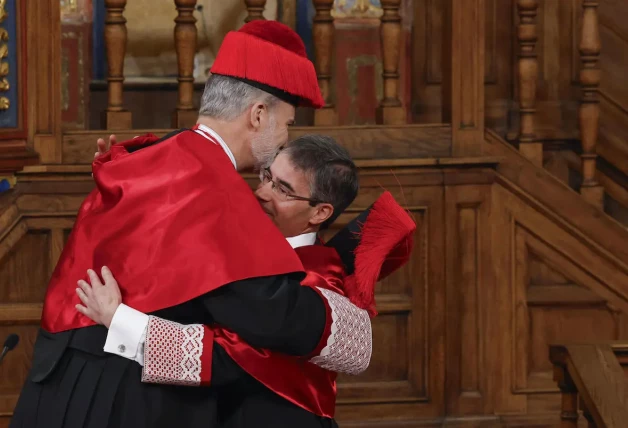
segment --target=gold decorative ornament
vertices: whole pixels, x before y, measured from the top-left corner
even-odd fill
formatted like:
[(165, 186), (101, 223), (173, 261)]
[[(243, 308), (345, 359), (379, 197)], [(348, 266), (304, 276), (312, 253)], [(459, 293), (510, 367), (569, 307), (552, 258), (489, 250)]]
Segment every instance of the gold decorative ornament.
[[(6, 77), (9, 75), (9, 63), (1, 60), (8, 57), (9, 53), (9, 45), (8, 47), (9, 36), (8, 31), (4, 28), (0, 28), (0, 91), (5, 92), (9, 91), (10, 87), (10, 83)], [(0, 0), (0, 23), (4, 22), (8, 16), (6, 9), (6, 0)], [(0, 97), (0, 111), (8, 110), (10, 106), (10, 100), (6, 97)]]
[(0, 23), (5, 22), (3, 21), (7, 18), (8, 14), (5, 7), (6, 5), (6, 0), (0, 0)]

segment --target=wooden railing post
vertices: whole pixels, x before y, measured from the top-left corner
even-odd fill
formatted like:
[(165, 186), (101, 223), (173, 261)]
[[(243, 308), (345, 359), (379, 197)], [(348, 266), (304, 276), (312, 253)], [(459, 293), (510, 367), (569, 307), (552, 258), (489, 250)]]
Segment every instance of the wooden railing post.
[(628, 396), (628, 381), (620, 364), (610, 344), (598, 343), (594, 344), (550, 345), (550, 360), (554, 367), (554, 379), (558, 384), (562, 394), (561, 423), (560, 428), (576, 428), (578, 424), (578, 408), (583, 411), (584, 415), (589, 422), (589, 426), (612, 427), (624, 427), (628, 418), (628, 409), (625, 404)]
[(328, 126), (337, 124), (337, 115), (331, 97), (331, 75), (334, 39), (334, 24), (331, 12), (334, 0), (313, 0), (314, 6), (316, 10), (313, 26), (314, 51), (315, 55), (315, 65), (319, 84), (322, 96), (325, 103), (324, 107), (315, 111), (314, 122), (315, 125), (326, 125)]
[(126, 129), (131, 129), (132, 125), (132, 119), (131, 112), (124, 109), (123, 104), (124, 60), (126, 51), (127, 37), (126, 20), (123, 15), (124, 9), (126, 5), (126, 0), (105, 0), (106, 13), (104, 34), (105, 40), (108, 69), (107, 82), (108, 80), (108, 106), (106, 110), (103, 114), (103, 126), (107, 129), (113, 130)]
[[(18, 69), (23, 69), (28, 77), (24, 83), (27, 85), (26, 96), (21, 102), (26, 103), (27, 111), (26, 119), (28, 131), (28, 140), (32, 141), (34, 150), (40, 155), (41, 163), (59, 164), (63, 162), (62, 153), (62, 65), (60, 59), (62, 55), (60, 2), (55, 1), (38, 2), (36, 6), (32, 4), (17, 3), (24, 12), (25, 20), (17, 24), (19, 30), (27, 28), (22, 34), (26, 37), (26, 54), (19, 61)], [(5, 153), (0, 153), (0, 158), (5, 158)], [(6, 169), (1, 166), (4, 162), (0, 160), (0, 169)], [(38, 31), (31, 31), (34, 27)]]
[(561, 392), (561, 410), (560, 419), (561, 421), (560, 428), (577, 428), (578, 424), (578, 392), (567, 370), (565, 365), (554, 365), (554, 379), (557, 383)]
[(593, 417), (591, 413), (587, 407), (586, 404), (582, 399), (580, 396), (579, 405), (582, 411), (584, 418), (587, 420), (588, 424), (588, 428), (596, 428), (597, 426)]
[(196, 4), (196, 0), (175, 0), (175, 4), (178, 14), (175, 20), (176, 25), (174, 31), (175, 44), (178, 66), (178, 101), (176, 110), (174, 113), (172, 126), (176, 128), (189, 127), (193, 126), (197, 120), (198, 112), (194, 107), (193, 103), (194, 81), (194, 59), (197, 43), (197, 35), (196, 20), (193, 14)]
[(603, 189), (596, 180), (596, 146), (598, 134), (600, 109), (599, 111), (598, 89), (600, 82), (600, 70), (598, 66), (598, 61), (601, 49), (598, 13), (598, 0), (582, 0), (583, 7), (582, 30), (579, 48), (582, 65), (580, 72), (580, 83), (582, 87), (582, 98), (579, 113), (579, 123), (582, 148), (582, 183), (580, 192), (586, 200), (599, 208), (603, 208), (603, 200), (604, 196)]
[(384, 96), (377, 110), (376, 120), (378, 124), (394, 125), (405, 124), (406, 120), (406, 116), (405, 111), (399, 98), (399, 70), (401, 27), (401, 18), (399, 11), (401, 0), (382, 0), (381, 3), (383, 10), (383, 14), (381, 18), (380, 35), (383, 63)]
[(484, 144), (485, 90), (484, 86), (485, 50), (485, 0), (441, 0), (443, 5), (443, 76), (441, 88), (442, 92), (442, 121), (452, 125), (452, 156), (473, 156), (480, 155)]
[(543, 145), (536, 139), (535, 130), (535, 120), (536, 112), (535, 105), (538, 68), (537, 56), (535, 50), (535, 45), (537, 40), (536, 27), (536, 20), (538, 4), (538, 0), (517, 0), (517, 6), (519, 17), (518, 34), (519, 51), (518, 68), (519, 90), (520, 120), (519, 151), (538, 166), (543, 166)]
[(265, 20), (263, 13), (265, 9), (266, 0), (244, 0), (248, 13), (245, 19), (246, 24), (247, 23), (254, 20)]

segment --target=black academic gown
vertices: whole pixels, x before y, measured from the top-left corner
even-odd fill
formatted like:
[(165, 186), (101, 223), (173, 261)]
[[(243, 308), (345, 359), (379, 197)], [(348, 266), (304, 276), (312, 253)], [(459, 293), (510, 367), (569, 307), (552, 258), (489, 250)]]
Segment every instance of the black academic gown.
[[(320, 417), (294, 404), (273, 392), (249, 375), (243, 371), (239, 375), (237, 380), (218, 390), (219, 394), (217, 397), (219, 418), (222, 428), (264, 428), (287, 427), (310, 428), (337, 428), (338, 426), (334, 419)], [(233, 371), (234, 376), (239, 368), (236, 364)]]
[[(288, 402), (277, 404), (274, 396), (266, 395), (267, 408), (259, 408), (260, 389), (227, 355), (218, 345), (214, 344), (211, 387), (196, 387), (148, 384), (141, 382), (141, 367), (137, 362), (103, 352), (107, 331), (102, 325), (53, 334), (40, 330), (35, 346), (32, 367), (16, 407), (10, 428), (94, 428), (219, 427), (221, 422), (231, 427), (294, 426), (306, 427), (331, 425), (305, 425), (298, 421), (311, 421), (311, 414), (298, 408), (293, 412), (286, 410), (293, 406)], [(292, 355), (306, 356), (315, 349), (322, 335), (326, 320), (326, 311), (323, 301), (314, 290), (300, 285), (301, 275), (249, 279), (232, 283), (178, 306), (159, 311), (153, 315), (184, 324), (218, 324), (232, 330), (253, 346), (267, 348)], [(247, 388), (241, 392), (258, 415), (231, 412), (237, 407), (237, 389), (232, 388), (239, 383)], [(225, 393), (219, 416), (218, 396)]]

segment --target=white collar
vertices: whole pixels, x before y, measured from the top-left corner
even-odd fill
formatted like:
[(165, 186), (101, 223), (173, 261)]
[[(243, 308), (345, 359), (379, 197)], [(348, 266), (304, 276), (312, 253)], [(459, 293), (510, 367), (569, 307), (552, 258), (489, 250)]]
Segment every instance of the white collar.
[(288, 242), (292, 247), (294, 249), (304, 246), (312, 245), (316, 242), (316, 238), (317, 232), (310, 232), (312, 233), (307, 233), (299, 235), (292, 237), (288, 237), (286, 238)]
[(195, 132), (206, 137), (205, 133), (209, 134), (212, 138), (216, 140), (223, 149), (228, 156), (234, 167), (237, 170), (236, 160), (232, 152), (222, 138), (215, 131), (203, 124), (199, 124)]

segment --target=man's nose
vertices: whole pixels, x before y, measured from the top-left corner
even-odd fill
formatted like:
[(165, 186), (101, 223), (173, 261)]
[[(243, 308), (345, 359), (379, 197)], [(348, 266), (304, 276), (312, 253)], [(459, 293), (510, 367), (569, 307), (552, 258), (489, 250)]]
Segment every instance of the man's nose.
[(270, 201), (272, 196), (271, 184), (270, 182), (265, 184), (264, 183), (260, 183), (257, 188), (255, 192), (256, 197), (260, 200), (265, 201)]

